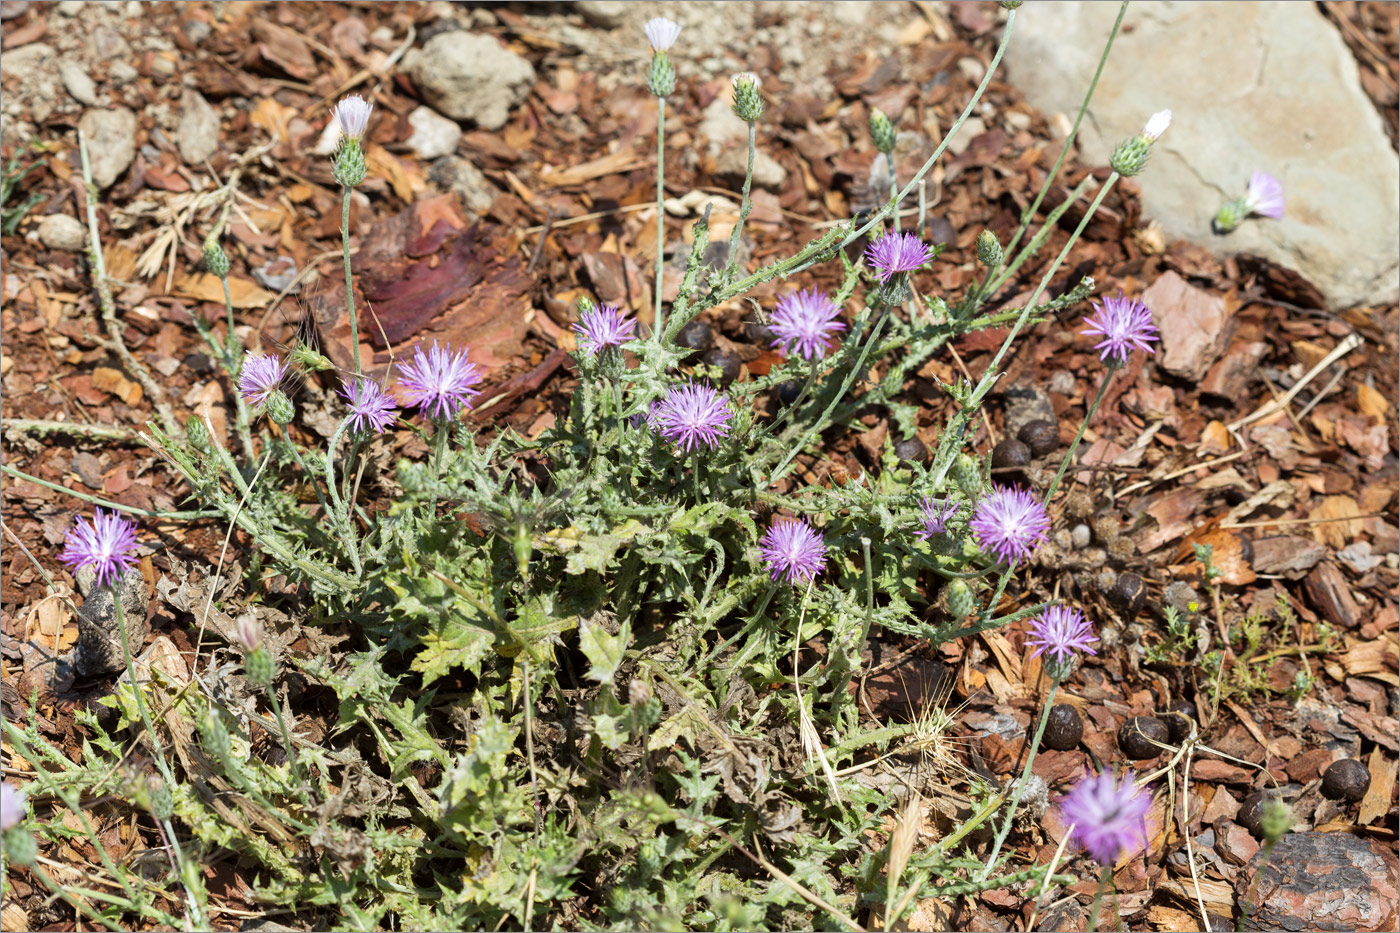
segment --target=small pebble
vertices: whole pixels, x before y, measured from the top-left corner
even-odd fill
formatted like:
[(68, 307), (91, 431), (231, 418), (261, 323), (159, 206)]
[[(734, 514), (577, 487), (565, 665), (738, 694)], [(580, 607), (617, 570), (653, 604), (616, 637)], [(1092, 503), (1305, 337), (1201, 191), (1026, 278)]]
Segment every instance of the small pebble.
[(1018, 439), (1027, 446), (1032, 454), (1037, 457), (1045, 456), (1055, 451), (1059, 446), (1059, 438), (1058, 429), (1054, 422), (1044, 419), (1035, 419), (1023, 425), (1017, 435)]
[(40, 241), (49, 248), (68, 252), (78, 252), (84, 248), (86, 241), (86, 231), (82, 223), (72, 216), (65, 214), (51, 214), (44, 217), (39, 223), (38, 234)]
[(701, 321), (693, 321), (683, 327), (677, 337), (677, 345), (683, 348), (694, 351), (705, 351), (711, 349), (714, 345), (714, 338), (709, 325)]
[(1065, 751), (1074, 749), (1083, 737), (1083, 723), (1079, 713), (1069, 704), (1057, 704), (1050, 710), (1043, 738), (1043, 744), (1048, 748)]
[(1164, 749), (1153, 743), (1166, 743), (1170, 740), (1167, 726), (1160, 720), (1152, 717), (1138, 716), (1125, 721), (1117, 733), (1118, 745), (1127, 758), (1134, 760), (1148, 760), (1158, 757)]
[(1138, 574), (1129, 571), (1121, 574), (1107, 594), (1108, 601), (1119, 613), (1129, 619), (1135, 617), (1141, 610), (1145, 602), (1146, 590), (1145, 584)]
[(1086, 524), (1080, 523), (1073, 528), (1071, 534), (1072, 544), (1075, 549), (1082, 549), (1088, 547), (1092, 538), (1090, 529)]
[(1341, 759), (1332, 763), (1323, 774), (1321, 790), (1324, 796), (1333, 800), (1359, 801), (1364, 797), (1370, 786), (1371, 778), (1367, 768), (1357, 759)]
[(894, 452), (902, 463), (916, 463), (923, 464), (927, 462), (929, 455), (928, 449), (919, 438), (913, 437), (897, 442), (894, 446)]
[(706, 352), (701, 359), (705, 364), (719, 368), (721, 372), (719, 381), (722, 386), (727, 387), (740, 377), (742, 369), (742, 362), (733, 351), (721, 348), (716, 348)]
[[(1192, 721), (1197, 720), (1197, 710), (1195, 705), (1189, 701), (1182, 699), (1172, 704), (1169, 713), (1158, 717), (1167, 725), (1170, 744), (1178, 745), (1182, 744), (1189, 736), (1192, 730)], [(1184, 718), (1175, 713), (1180, 713), (1189, 718)]]

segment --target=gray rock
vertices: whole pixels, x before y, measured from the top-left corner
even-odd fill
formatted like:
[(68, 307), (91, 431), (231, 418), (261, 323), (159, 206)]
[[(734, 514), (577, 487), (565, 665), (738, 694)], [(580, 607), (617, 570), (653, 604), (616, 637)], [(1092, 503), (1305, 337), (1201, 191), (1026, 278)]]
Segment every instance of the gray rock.
[(196, 89), (187, 88), (182, 95), (180, 116), (177, 131), (178, 147), (183, 161), (189, 166), (199, 166), (218, 150), (220, 123), (218, 114)]
[[(1130, 7), (1078, 140), (1088, 161), (1104, 164), (1118, 141), (1139, 131), (1147, 117), (1161, 108), (1172, 108), (1173, 122), (1140, 180), (1147, 215), (1159, 220), (1168, 239), (1182, 237), (1205, 245), (1220, 257), (1249, 252), (1296, 270), (1318, 287), (1334, 307), (1392, 303), (1400, 296), (1400, 264), (1394, 247), (1400, 236), (1400, 167), (1379, 117), (1361, 87), (1353, 54), (1315, 5), (1271, 1), (1221, 4), (1149, 4)], [(1115, 4), (1066, 2), (1025, 5), (1006, 58), (1009, 75), (1038, 109), (1075, 114), (1119, 7)], [(1222, 202), (1243, 195), (1250, 173), (1256, 169), (1270, 172), (1284, 183), (1287, 205), (1282, 220), (1251, 219), (1226, 237), (1213, 234), (1209, 223)]]
[(435, 36), (420, 49), (411, 50), (404, 58), (403, 67), (427, 104), (440, 113), (453, 119), (473, 121), (484, 129), (495, 130), (504, 126), (512, 108), (527, 96), (535, 78), (533, 66), (489, 36), (453, 31)]
[[(753, 182), (754, 186), (772, 191), (780, 190), (786, 179), (786, 170), (762, 149), (758, 148), (755, 152)], [(718, 158), (715, 166), (717, 174), (728, 177), (741, 185), (747, 169), (747, 146), (727, 148)]]
[(628, 4), (619, 0), (579, 0), (575, 4), (575, 8), (581, 13), (587, 22), (594, 26), (610, 29), (615, 28), (624, 22)]
[(84, 248), (86, 241), (86, 232), (82, 223), (69, 214), (52, 214), (44, 217), (40, 222), (38, 229), (38, 235), (41, 242), (49, 248), (69, 252), (79, 252)]
[(124, 106), (106, 110), (96, 109), (88, 110), (79, 121), (79, 128), (86, 138), (92, 167), (93, 181), (99, 189), (106, 189), (129, 167), (135, 155), (135, 136), (137, 121), (135, 114)]
[(109, 81), (118, 86), (127, 84), (139, 77), (139, 71), (127, 61), (117, 60), (110, 64), (108, 73)]
[(462, 135), (462, 130), (457, 123), (442, 116), (429, 107), (421, 106), (410, 113), (408, 120), (413, 132), (406, 144), (417, 153), (420, 159), (428, 161), (453, 153)]
[(748, 127), (746, 123), (733, 113), (731, 97), (726, 94), (720, 94), (703, 112), (702, 117), (696, 132), (710, 141), (712, 151), (716, 151), (730, 140), (747, 140)]
[(469, 160), (453, 155), (448, 155), (431, 164), (428, 175), (429, 179), (439, 187), (459, 193), (470, 213), (478, 217), (487, 210), (498, 193), (498, 189)]
[(80, 103), (89, 106), (96, 104), (96, 88), (94, 82), (81, 65), (71, 60), (64, 60), (59, 63), (59, 73), (65, 87), (71, 96)]

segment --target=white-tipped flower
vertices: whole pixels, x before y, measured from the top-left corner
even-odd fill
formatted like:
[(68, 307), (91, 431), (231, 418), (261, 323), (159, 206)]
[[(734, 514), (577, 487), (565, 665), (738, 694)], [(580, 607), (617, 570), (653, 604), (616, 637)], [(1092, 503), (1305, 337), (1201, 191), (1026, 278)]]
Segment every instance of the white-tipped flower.
[(764, 103), (759, 92), (761, 81), (756, 75), (747, 72), (736, 74), (732, 77), (733, 91), (733, 111), (743, 122), (754, 123), (761, 117), (764, 107)]
[(1142, 134), (1143, 138), (1150, 142), (1156, 141), (1169, 127), (1171, 120), (1171, 109), (1164, 109), (1153, 114), (1145, 124)]
[(657, 17), (648, 21), (644, 27), (645, 34), (654, 52), (664, 52), (670, 49), (676, 41), (682, 28), (679, 24), (665, 17)]
[(333, 110), (333, 114), (344, 137), (354, 140), (362, 139), (366, 131), (373, 106), (358, 95), (351, 95), (341, 100)]

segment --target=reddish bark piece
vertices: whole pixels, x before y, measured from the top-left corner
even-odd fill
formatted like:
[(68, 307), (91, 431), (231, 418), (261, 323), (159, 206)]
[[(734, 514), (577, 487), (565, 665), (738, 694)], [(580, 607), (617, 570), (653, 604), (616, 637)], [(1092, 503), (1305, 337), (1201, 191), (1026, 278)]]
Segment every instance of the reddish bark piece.
[[(1250, 565), (1246, 541), (1234, 530), (1218, 527), (1202, 533), (1189, 536), (1178, 553), (1178, 560), (1193, 552), (1193, 545), (1198, 544), (1209, 545), (1212, 549), (1212, 562), (1221, 575), (1220, 579), (1225, 584), (1237, 586), (1247, 585), (1257, 579), (1257, 575)], [(1200, 567), (1199, 562), (1193, 562), (1194, 567)]]
[(1253, 543), (1252, 568), (1257, 573), (1282, 575), (1290, 579), (1299, 579), (1327, 554), (1327, 549), (1311, 538), (1297, 535), (1282, 535), (1255, 539)]
[(1304, 586), (1309, 602), (1333, 625), (1346, 630), (1355, 629), (1360, 617), (1360, 609), (1351, 594), (1349, 585), (1338, 568), (1333, 563), (1321, 563), (1308, 574)]
[(1155, 323), (1161, 332), (1161, 352), (1157, 361), (1165, 371), (1181, 378), (1196, 381), (1202, 378), (1223, 347), (1230, 310), (1224, 298), (1195, 287), (1172, 270), (1159, 277), (1142, 296), (1142, 300), (1151, 311)]
[(1238, 784), (1248, 784), (1254, 775), (1254, 771), (1213, 758), (1199, 758), (1192, 763), (1191, 772), (1192, 778), (1196, 780)]
[(1257, 367), (1267, 351), (1268, 345), (1261, 341), (1237, 342), (1231, 345), (1225, 355), (1210, 369), (1200, 387), (1202, 393), (1233, 402), (1244, 397), (1245, 391), (1255, 380)]
[[(1305, 929), (1343, 931), (1372, 931), (1397, 929), (1397, 856), (1383, 841), (1363, 839), (1348, 833), (1308, 833), (1286, 834), (1267, 857), (1259, 852), (1236, 878), (1235, 887), (1242, 898), (1249, 894), (1253, 905), (1242, 927), (1247, 931)], [(1257, 876), (1257, 889), (1250, 890)]]
[(1235, 865), (1244, 865), (1260, 850), (1260, 845), (1251, 835), (1248, 830), (1234, 822), (1224, 821), (1216, 826), (1216, 851), (1227, 863)]
[(261, 58), (288, 74), (303, 81), (309, 81), (317, 76), (318, 70), (312, 53), (304, 40), (294, 31), (259, 18), (252, 23), (252, 35), (257, 44), (256, 49)]
[(1323, 771), (1338, 754), (1333, 750), (1319, 747), (1310, 749), (1285, 762), (1284, 769), (1291, 780), (1303, 783), (1318, 779)]
[(611, 252), (587, 252), (580, 257), (599, 301), (632, 311), (642, 323), (649, 324), (654, 314), (650, 288), (640, 266), (631, 257)]
[(1146, 529), (1132, 536), (1140, 553), (1146, 554), (1186, 533), (1194, 526), (1195, 511), (1205, 502), (1206, 492), (1186, 486), (1156, 500), (1145, 511), (1157, 520), (1157, 527)]

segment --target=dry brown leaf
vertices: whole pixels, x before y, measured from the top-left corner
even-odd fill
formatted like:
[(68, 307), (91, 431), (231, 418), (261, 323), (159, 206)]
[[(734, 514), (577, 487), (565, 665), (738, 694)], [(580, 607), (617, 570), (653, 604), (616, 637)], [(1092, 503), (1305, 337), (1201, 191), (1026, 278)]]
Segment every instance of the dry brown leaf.
[(287, 129), (289, 121), (298, 114), (294, 107), (285, 106), (270, 96), (260, 97), (249, 114), (250, 121), (280, 139), (285, 140), (289, 138)]
[(1198, 454), (1222, 454), (1228, 451), (1231, 445), (1230, 435), (1225, 424), (1218, 420), (1213, 420), (1208, 423), (1203, 431), (1198, 449)]
[(1378, 423), (1383, 423), (1388, 415), (1390, 407), (1381, 393), (1366, 383), (1359, 383), (1357, 389), (1358, 406), (1361, 412)]
[(142, 396), (142, 390), (139, 384), (126, 378), (119, 370), (106, 367), (99, 367), (92, 372), (91, 381), (93, 388), (114, 395), (129, 405), (135, 405)]
[(539, 175), (542, 185), (550, 187), (560, 187), (580, 184), (606, 175), (617, 174), (639, 167), (644, 163), (637, 153), (625, 150), (620, 150), (579, 165), (558, 169), (548, 166), (542, 168)]
[(1371, 781), (1370, 785), (1360, 804), (1357, 822), (1361, 825), (1366, 825), (1385, 815), (1389, 808), (1396, 781), (1396, 763), (1386, 759), (1379, 747), (1372, 750), (1368, 765)]
[[(218, 277), (207, 273), (193, 273), (179, 276), (174, 283), (174, 295), (222, 304), (224, 300), (223, 285)], [(229, 276), (228, 281), (231, 300), (234, 308), (262, 308), (276, 296), (272, 293), (263, 289), (250, 280)]]
[(1325, 496), (1310, 512), (1308, 517), (1318, 523), (1312, 526), (1313, 535), (1319, 542), (1338, 550), (1346, 546), (1362, 532), (1361, 512), (1355, 500), (1347, 495)]
[(385, 178), (398, 197), (406, 203), (413, 203), (416, 194), (426, 190), (426, 184), (422, 172), (414, 165), (392, 154), (378, 144), (369, 144), (365, 153), (367, 169), (372, 173)]

